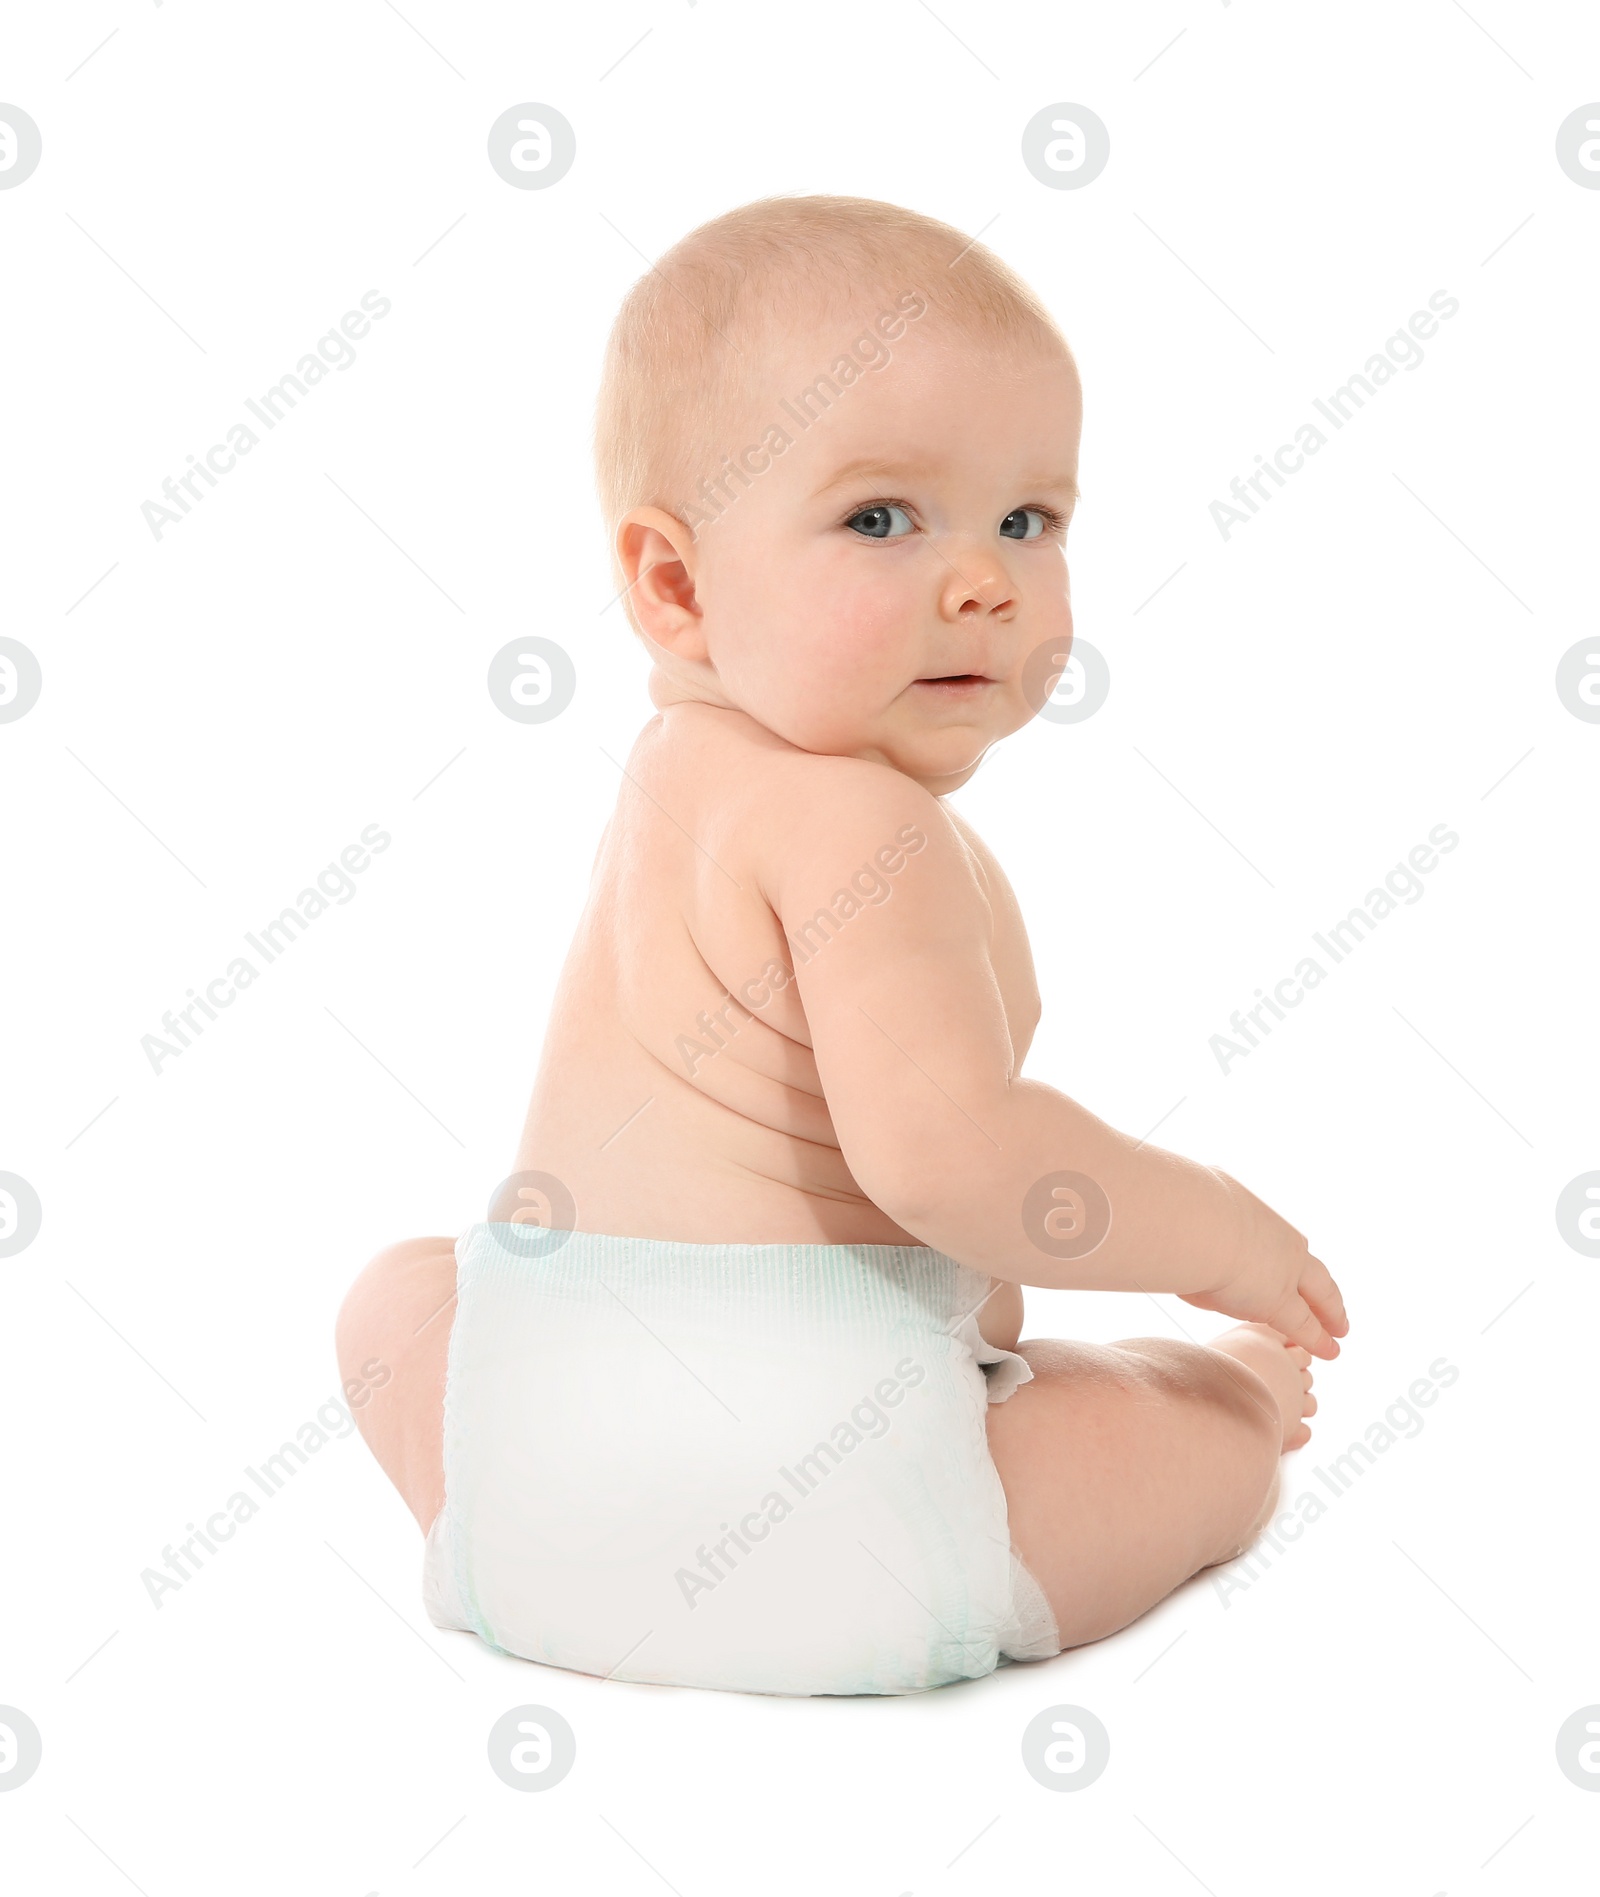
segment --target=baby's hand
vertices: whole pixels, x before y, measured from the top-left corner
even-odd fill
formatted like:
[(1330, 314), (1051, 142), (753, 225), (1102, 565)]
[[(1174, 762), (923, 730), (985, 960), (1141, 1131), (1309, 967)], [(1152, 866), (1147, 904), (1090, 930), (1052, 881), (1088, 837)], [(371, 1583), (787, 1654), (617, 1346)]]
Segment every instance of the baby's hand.
[(1185, 1302), (1243, 1321), (1264, 1323), (1319, 1358), (1332, 1359), (1339, 1353), (1334, 1339), (1349, 1330), (1341, 1293), (1326, 1266), (1309, 1252), (1306, 1238), (1229, 1175), (1213, 1168), (1239, 1206), (1241, 1231), (1233, 1269), (1225, 1282), (1208, 1292), (1185, 1294)]

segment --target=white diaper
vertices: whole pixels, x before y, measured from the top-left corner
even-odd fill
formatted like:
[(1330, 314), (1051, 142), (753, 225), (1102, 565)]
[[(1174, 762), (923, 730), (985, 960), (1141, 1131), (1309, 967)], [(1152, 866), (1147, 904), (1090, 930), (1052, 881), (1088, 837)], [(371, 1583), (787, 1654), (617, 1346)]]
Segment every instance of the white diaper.
[(458, 1302), (449, 1350), (444, 1429), (445, 1505), (426, 1537), (423, 1598), (434, 1625), (473, 1631), (496, 1650), (577, 1671), (629, 1680), (789, 1695), (901, 1694), (987, 1674), (1006, 1661), (1048, 1658), (1061, 1648), (1049, 1602), (1010, 1547), (1005, 1495), (986, 1443), (985, 1410), (1033, 1375), (1023, 1357), (985, 1342), (975, 1316), (990, 1279), (927, 1247), (689, 1244), (480, 1223), (457, 1240)]

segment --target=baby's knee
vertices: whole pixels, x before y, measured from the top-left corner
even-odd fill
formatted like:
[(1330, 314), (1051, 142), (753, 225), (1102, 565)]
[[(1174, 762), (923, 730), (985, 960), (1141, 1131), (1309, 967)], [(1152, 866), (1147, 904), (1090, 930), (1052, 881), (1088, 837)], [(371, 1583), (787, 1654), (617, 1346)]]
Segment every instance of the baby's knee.
[(334, 1340), (341, 1376), (347, 1374), (348, 1365), (361, 1356), (375, 1338), (388, 1297), (388, 1284), (392, 1271), (391, 1257), (400, 1247), (389, 1247), (370, 1259), (346, 1290), (335, 1318)]
[(1273, 1396), (1265, 1381), (1248, 1366), (1220, 1352), (1202, 1346), (1186, 1345), (1180, 1371), (1195, 1406), (1196, 1437), (1205, 1441), (1204, 1478), (1211, 1500), (1199, 1547), (1199, 1568), (1236, 1558), (1253, 1542), (1274, 1507), (1280, 1478), (1283, 1429)]
[(447, 1276), (453, 1285), (454, 1268), (453, 1241), (445, 1238), (419, 1238), (399, 1242), (381, 1250), (365, 1266), (346, 1292), (335, 1320), (334, 1343), (342, 1377), (354, 1373), (348, 1366), (357, 1366), (376, 1351), (380, 1356), (417, 1332), (417, 1309), (438, 1297)]
[(1198, 1430), (1240, 1464), (1245, 1494), (1254, 1495), (1253, 1508), (1275, 1479), (1283, 1440), (1283, 1426), (1272, 1392), (1261, 1377), (1241, 1361), (1206, 1346), (1168, 1339), (1140, 1338), (1118, 1345), (1142, 1361), (1145, 1375), (1162, 1394), (1190, 1408)]

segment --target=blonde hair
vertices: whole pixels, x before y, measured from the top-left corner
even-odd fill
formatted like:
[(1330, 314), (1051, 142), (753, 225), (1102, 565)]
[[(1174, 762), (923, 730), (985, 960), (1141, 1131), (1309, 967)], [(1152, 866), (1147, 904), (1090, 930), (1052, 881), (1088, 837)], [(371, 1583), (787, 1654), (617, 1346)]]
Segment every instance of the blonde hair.
[(917, 293), (928, 310), (966, 336), (1004, 349), (1026, 343), (1071, 352), (1039, 297), (998, 256), (951, 225), (890, 203), (846, 196), (781, 196), (757, 200), (712, 219), (686, 234), (629, 290), (608, 340), (595, 415), (594, 454), (599, 497), (611, 543), (622, 516), (638, 507), (655, 505), (684, 519), (694, 480), (716, 467), (739, 406), (760, 395), (764, 346), (806, 316), (867, 307), (874, 294)]

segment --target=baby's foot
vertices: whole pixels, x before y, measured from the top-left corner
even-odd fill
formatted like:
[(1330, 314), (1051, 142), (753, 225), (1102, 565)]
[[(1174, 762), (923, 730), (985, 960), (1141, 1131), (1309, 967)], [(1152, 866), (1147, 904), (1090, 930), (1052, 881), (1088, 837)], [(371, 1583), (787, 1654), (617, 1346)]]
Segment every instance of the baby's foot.
[(1209, 1341), (1209, 1347), (1249, 1367), (1268, 1385), (1281, 1419), (1284, 1451), (1297, 1449), (1309, 1441), (1311, 1431), (1305, 1420), (1318, 1409), (1312, 1390), (1311, 1357), (1305, 1349), (1290, 1344), (1281, 1333), (1263, 1324), (1246, 1322)]

